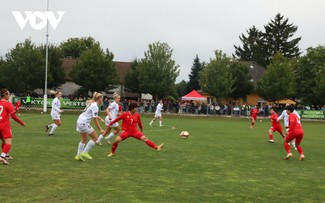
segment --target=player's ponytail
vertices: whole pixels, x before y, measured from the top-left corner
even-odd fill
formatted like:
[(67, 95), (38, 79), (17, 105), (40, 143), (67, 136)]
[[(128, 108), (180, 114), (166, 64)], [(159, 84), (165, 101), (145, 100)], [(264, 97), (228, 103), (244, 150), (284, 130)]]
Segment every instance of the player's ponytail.
[(103, 95), (102, 94), (98, 92), (94, 92), (93, 95), (92, 99), (91, 99), (87, 101), (86, 102), (87, 105), (98, 101), (100, 98), (103, 98)]

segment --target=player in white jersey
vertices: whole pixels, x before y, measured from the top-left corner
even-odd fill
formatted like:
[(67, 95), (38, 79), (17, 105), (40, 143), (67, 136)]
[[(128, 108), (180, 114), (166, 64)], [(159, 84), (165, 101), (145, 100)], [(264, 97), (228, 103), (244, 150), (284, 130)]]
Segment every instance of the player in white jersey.
[[(92, 159), (92, 158), (89, 154), (90, 149), (94, 146), (97, 139), (98, 138), (96, 132), (90, 124), (91, 120), (93, 119), (96, 126), (100, 131), (100, 133), (104, 133), (104, 131), (100, 126), (98, 122), (99, 117), (98, 114), (99, 110), (98, 106), (103, 104), (103, 95), (100, 93), (95, 92), (92, 99), (89, 101), (86, 107), (83, 111), (78, 118), (76, 131), (80, 132), (81, 137), (81, 141), (80, 141), (78, 146), (77, 155), (75, 156), (75, 160), (79, 160), (84, 161), (84, 158), (88, 159)], [(88, 135), (92, 138), (86, 145)]]
[(56, 93), (55, 91), (55, 97), (52, 102), (51, 116), (54, 123), (50, 124), (45, 126), (45, 130), (47, 133), (50, 128), (52, 128), (51, 129), (48, 135), (51, 136), (53, 135), (57, 127), (61, 125), (61, 123), (60, 114), (63, 113), (64, 110), (60, 109), (61, 108), (61, 104), (60, 100), (62, 97), (62, 92), (57, 91)]
[[(110, 138), (111, 138), (121, 131), (118, 122), (117, 122), (110, 126), (109, 124), (112, 120), (116, 119), (119, 115), (120, 109), (119, 100), (120, 102), (120, 95), (116, 93), (114, 93), (113, 96), (114, 101), (110, 104), (106, 110), (107, 115), (105, 119), (106, 129), (104, 133), (100, 135), (97, 141), (95, 142), (99, 145), (103, 145), (101, 143), (101, 141), (104, 137), (106, 139), (108, 144), (112, 144), (110, 142)], [(108, 133), (110, 132), (112, 127), (114, 128), (114, 131), (112, 132), (106, 137), (105, 137)]]
[[(284, 125), (287, 132), (288, 134), (289, 126), (289, 115), (287, 113), (286, 109), (284, 109), (281, 114), (278, 118), (277, 121), (280, 121), (282, 118), (284, 121)], [(295, 145), (295, 139), (291, 141), (291, 145), (295, 148), (296, 151), (297, 149)], [(294, 110), (292, 113), (296, 114), (300, 120), (300, 115)], [(291, 104), (286, 104), (286, 107), (290, 105)]]
[(155, 115), (151, 122), (149, 124), (151, 127), (153, 123), (156, 119), (160, 118), (159, 119), (159, 125), (160, 127), (164, 126), (162, 124), (162, 113), (161, 113), (163, 109), (163, 102), (164, 101), (160, 100), (156, 108)]

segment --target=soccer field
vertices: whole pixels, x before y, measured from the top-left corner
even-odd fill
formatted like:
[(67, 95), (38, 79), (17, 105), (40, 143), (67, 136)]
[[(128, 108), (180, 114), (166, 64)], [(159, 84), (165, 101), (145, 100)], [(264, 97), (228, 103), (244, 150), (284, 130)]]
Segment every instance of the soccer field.
[[(61, 117), (63, 125), (57, 129), (54, 136), (48, 136), (44, 130), (44, 125), (51, 122), (50, 114), (30, 113), (22, 112), (20, 117), (26, 123), (26, 127), (21, 127), (12, 120), (13, 138), (13, 145), (11, 149), (11, 154), (14, 158), (8, 166), (0, 165), (0, 193), (1, 203), (12, 202), (325, 202), (325, 153), (324, 149), (325, 139), (325, 122), (312, 122), (302, 121), (305, 134), (302, 145), (306, 157), (305, 161), (299, 161), (298, 151), (292, 150), (294, 156), (289, 160), (284, 160), (285, 154), (283, 143), (279, 134), (274, 133), (275, 143), (269, 145), (267, 132), (271, 125), (269, 120), (264, 120), (255, 124), (255, 129), (250, 129), (250, 119), (171, 116), (164, 115), (164, 126), (160, 128), (157, 121), (151, 128), (148, 124), (153, 115), (142, 115), (142, 121), (144, 125), (144, 134), (158, 145), (164, 141), (165, 145), (161, 152), (156, 152), (144, 143), (131, 138), (121, 143), (118, 148), (114, 157), (106, 157), (111, 147), (102, 140), (103, 146), (96, 146), (89, 152), (94, 159), (83, 162), (73, 160), (80, 140), (80, 135), (75, 131), (78, 114), (65, 112)], [(190, 131), (189, 139), (181, 139), (179, 133), (184, 130)], [(100, 113), (103, 118), (105, 113)]]

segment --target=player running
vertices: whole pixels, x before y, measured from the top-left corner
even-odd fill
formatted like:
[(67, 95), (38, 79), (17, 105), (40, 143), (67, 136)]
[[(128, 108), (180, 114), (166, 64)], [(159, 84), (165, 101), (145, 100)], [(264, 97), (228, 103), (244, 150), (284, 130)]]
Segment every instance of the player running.
[(152, 126), (153, 122), (157, 119), (159, 118), (159, 125), (160, 127), (164, 126), (162, 124), (162, 115), (161, 111), (163, 110), (163, 100), (160, 100), (156, 108), (155, 115), (155, 116), (151, 122), (150, 121), (149, 125)]
[[(118, 117), (119, 112), (122, 110), (120, 105), (119, 104), (120, 99), (120, 95), (116, 93), (114, 93), (113, 96), (114, 101), (112, 102), (106, 110), (107, 115), (105, 119), (106, 129), (104, 133), (105, 134), (101, 134), (96, 142), (98, 145), (102, 145), (101, 142), (101, 140), (105, 137), (105, 140), (106, 138), (108, 144), (111, 144), (110, 139), (111, 138), (120, 132), (120, 130), (121, 130), (117, 121), (114, 125), (109, 125), (110, 122)], [(114, 128), (114, 131), (112, 132), (106, 137), (105, 136), (109, 133), (112, 127)]]
[[(78, 118), (77, 122), (77, 126), (76, 130), (80, 133), (81, 137), (81, 141), (80, 141), (78, 146), (77, 155), (75, 156), (75, 160), (79, 160), (84, 161), (84, 158), (88, 159), (92, 159), (92, 158), (89, 154), (90, 149), (94, 146), (96, 141), (97, 141), (97, 135), (95, 131), (90, 124), (92, 117), (96, 126), (100, 131), (101, 135), (102, 133), (103, 135), (104, 131), (100, 126), (98, 122), (99, 116), (98, 118), (98, 113), (99, 109), (98, 106), (102, 104), (103, 100), (103, 95), (100, 93), (94, 92), (93, 97)], [(87, 144), (85, 148), (85, 146), (87, 139), (88, 134), (92, 138)]]
[(278, 115), (273, 107), (272, 108), (271, 107), (269, 111), (270, 115), (269, 118), (271, 119), (272, 127), (270, 128), (268, 132), (269, 134), (269, 141), (267, 142), (272, 143), (274, 143), (273, 134), (273, 132), (277, 132), (276, 131), (280, 133), (283, 138), (285, 137), (283, 133), (283, 131), (282, 127), (280, 123), (277, 119), (278, 119)]
[[(278, 119), (278, 121), (282, 119), (284, 120), (284, 124), (286, 131), (286, 133), (288, 133), (289, 127), (289, 115), (287, 113), (286, 109), (284, 109), (281, 114), (278, 118), (277, 121)], [(297, 149), (295, 145), (295, 140), (292, 140), (291, 144), (295, 149), (296, 151)], [(300, 117), (296, 110), (294, 110), (293, 113), (297, 115), (300, 119)], [(286, 104), (286, 107), (290, 105), (291, 104)]]
[(60, 114), (64, 112), (65, 111), (59, 108), (61, 108), (61, 104), (60, 100), (62, 97), (62, 92), (57, 91), (56, 93), (55, 91), (55, 97), (52, 102), (51, 116), (54, 123), (50, 124), (45, 126), (45, 130), (47, 133), (50, 128), (52, 128), (51, 129), (48, 135), (51, 136), (53, 135), (57, 127), (61, 126), (61, 123)]
[(258, 112), (259, 114), (259, 110), (258, 106), (255, 105), (254, 108), (251, 109), (250, 112), (252, 120), (252, 122), (250, 128), (252, 129), (254, 126), (257, 118)]
[(300, 118), (295, 114), (293, 113), (294, 111), (294, 107), (291, 105), (290, 105), (286, 107), (287, 114), (289, 115), (289, 128), (288, 133), (284, 140), (284, 147), (287, 153), (287, 155), (285, 158), (286, 161), (292, 157), (292, 152), (291, 154), (289, 142), (295, 139), (295, 145), (300, 155), (299, 161), (300, 159), (300, 161), (304, 160), (305, 156), (304, 156), (302, 148), (300, 145), (301, 142), (304, 135), (304, 131), (303, 130), (300, 122)]
[[(112, 146), (111, 153), (107, 155), (109, 157), (113, 156), (120, 142), (130, 137), (131, 137), (135, 138), (144, 142), (150, 147), (154, 148), (155, 150), (160, 151), (162, 148), (164, 144), (163, 143), (158, 146), (150, 140), (142, 133), (143, 129), (142, 123), (140, 117), (140, 116), (137, 112), (137, 107), (138, 107), (137, 103), (131, 103), (129, 106), (129, 111), (122, 114), (117, 118), (110, 123), (110, 125), (112, 125), (120, 120), (122, 120), (122, 133), (117, 136)], [(140, 130), (141, 131), (138, 130), (137, 125), (139, 126)]]
[(7, 88), (3, 88), (1, 89), (0, 110), (0, 138), (2, 142), (2, 151), (0, 156), (0, 160), (3, 164), (7, 165), (10, 163), (7, 161), (13, 158), (9, 156), (9, 152), (12, 144), (12, 133), (10, 125), (10, 121), (9, 116), (10, 116), (18, 123), (23, 126), (25, 126), (25, 123), (18, 118), (15, 113), (14, 107), (13, 106), (8, 100), (10, 96), (10, 93)]

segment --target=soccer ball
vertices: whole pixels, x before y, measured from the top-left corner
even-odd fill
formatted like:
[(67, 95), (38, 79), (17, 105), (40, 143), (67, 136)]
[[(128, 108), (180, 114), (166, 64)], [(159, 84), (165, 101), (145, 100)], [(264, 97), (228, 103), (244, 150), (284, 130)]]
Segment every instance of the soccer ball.
[(184, 139), (187, 139), (189, 136), (190, 135), (188, 131), (183, 131), (180, 133), (180, 137)]

